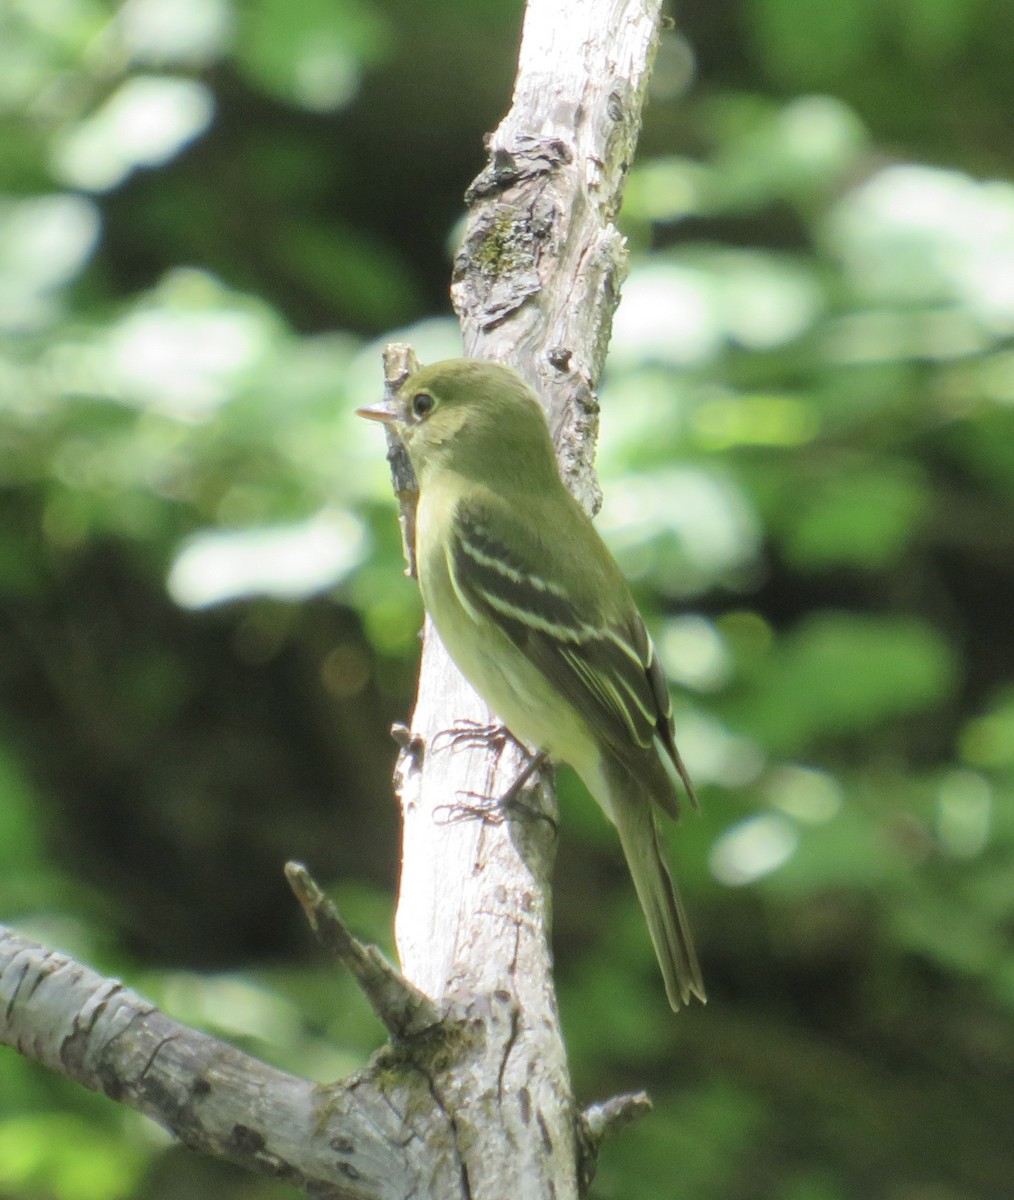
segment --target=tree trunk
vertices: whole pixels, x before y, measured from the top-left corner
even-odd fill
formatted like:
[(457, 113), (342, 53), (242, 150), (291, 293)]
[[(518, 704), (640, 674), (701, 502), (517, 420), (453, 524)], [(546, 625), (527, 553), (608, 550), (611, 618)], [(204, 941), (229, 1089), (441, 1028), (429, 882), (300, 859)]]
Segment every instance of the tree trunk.
[[(549, 879), (555, 843), (556, 801), (546, 787), (527, 797), (522, 817), (502, 822), (470, 818), (455, 796), (498, 796), (508, 788), (524, 763), (516, 745), (453, 747), (447, 731), (491, 722), (490, 713), (453, 666), (432, 627), (427, 622), (417, 704), (399, 775), (405, 837), (396, 938), (404, 972), (426, 994), (453, 1007), (472, 1028), (483, 1030), (468, 1064), (471, 1086), (463, 1086), (460, 1061), (449, 1068), (436, 1089), (452, 1108), (473, 1197), (574, 1198), (580, 1191), (582, 1148), (551, 972)], [(594, 387), (602, 367), (625, 262), (624, 242), (613, 223), (636, 142), (659, 18), (659, 3), (529, 0), (512, 106), (488, 142), (489, 164), (469, 188), (470, 216), (454, 269), (453, 300), (462, 325), (465, 354), (508, 363), (526, 378), (546, 403), (564, 479), (589, 510), (596, 506), (597, 490), (591, 465), (598, 420)]]

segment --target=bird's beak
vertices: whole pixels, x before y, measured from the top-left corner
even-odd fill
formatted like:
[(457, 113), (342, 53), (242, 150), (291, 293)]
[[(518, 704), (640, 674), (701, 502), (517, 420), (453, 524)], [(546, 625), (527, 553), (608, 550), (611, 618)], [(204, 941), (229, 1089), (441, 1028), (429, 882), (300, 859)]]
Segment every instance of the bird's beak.
[(399, 417), (398, 410), (393, 400), (384, 400), (374, 404), (358, 408), (356, 412), (359, 416), (389, 425), (395, 423)]

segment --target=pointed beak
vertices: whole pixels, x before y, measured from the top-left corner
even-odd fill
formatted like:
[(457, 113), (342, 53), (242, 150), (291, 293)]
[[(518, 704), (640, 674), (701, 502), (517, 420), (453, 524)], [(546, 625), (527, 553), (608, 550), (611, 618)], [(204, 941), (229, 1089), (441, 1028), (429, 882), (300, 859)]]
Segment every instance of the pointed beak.
[(384, 400), (372, 405), (361, 407), (356, 410), (356, 414), (367, 419), (380, 422), (389, 425), (395, 423), (398, 419), (399, 414), (395, 403), (390, 400)]

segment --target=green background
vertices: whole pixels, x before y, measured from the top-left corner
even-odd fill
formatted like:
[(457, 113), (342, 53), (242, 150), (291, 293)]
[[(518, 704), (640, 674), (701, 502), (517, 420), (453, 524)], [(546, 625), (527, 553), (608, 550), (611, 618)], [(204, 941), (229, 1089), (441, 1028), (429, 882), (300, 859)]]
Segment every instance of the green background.
[[(599, 1200), (977, 1200), (1011, 1195), (1014, 1176), (1014, 634), (1014, 151), (1014, 6), (981, 0), (691, 0), (664, 38), (622, 218), (632, 260), (602, 391), (602, 528), (634, 586), (672, 679), (680, 740), (704, 806), (672, 831), (672, 850), (698, 935), (711, 1003), (671, 1017), (613, 833), (565, 772), (554, 930), (562, 1013), (581, 1101), (647, 1086), (656, 1111), (605, 1149), (592, 1193)], [(5, 0), (0, 30), (0, 916), (20, 930), (126, 981), (174, 1014), (296, 1072), (333, 1080), (366, 1061), (382, 1033), (347, 979), (322, 961), (283, 882), (281, 863), (299, 857), (328, 883), (356, 930), (389, 948), (398, 854), (389, 726), (410, 712), (421, 609), (403, 568), (380, 437), (351, 413), (380, 392), (380, 345), (404, 338), (426, 359), (456, 353), (446, 288), (467, 185), (508, 102), (522, 8), (518, 0)], [(16, 1200), (290, 1196), (292, 1191), (188, 1154), (143, 1119), (0, 1050), (0, 1196)]]

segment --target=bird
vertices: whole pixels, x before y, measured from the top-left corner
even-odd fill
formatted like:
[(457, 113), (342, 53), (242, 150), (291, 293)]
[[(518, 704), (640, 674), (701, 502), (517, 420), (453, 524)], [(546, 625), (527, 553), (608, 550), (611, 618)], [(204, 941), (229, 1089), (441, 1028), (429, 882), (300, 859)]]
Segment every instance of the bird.
[(391, 426), (405, 446), (419, 486), (415, 528), (415, 561), (423, 604), (454, 663), (517, 742), (572, 767), (615, 828), (644, 914), (672, 1011), (706, 995), (688, 916), (666, 860), (660, 821), (680, 816), (680, 784), (695, 807), (696, 795), (677, 747), (668, 685), (656, 651), (621, 570), (591, 520), (561, 479), (547, 417), (536, 394), (515, 370), (493, 361), (459, 358), (432, 363), (413, 372), (391, 398), (357, 410), (359, 415)]

